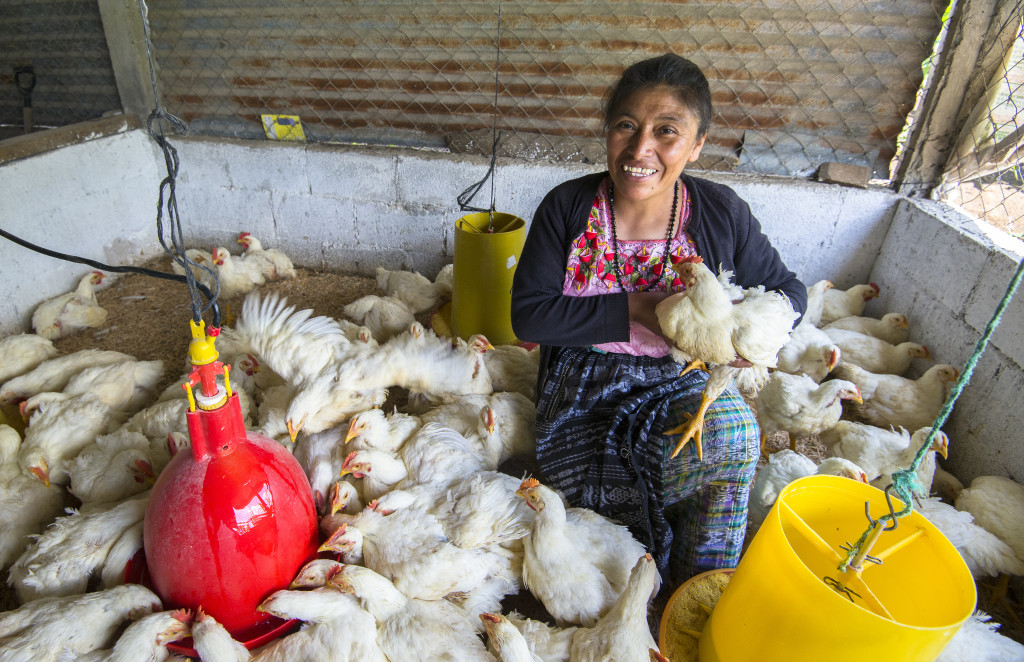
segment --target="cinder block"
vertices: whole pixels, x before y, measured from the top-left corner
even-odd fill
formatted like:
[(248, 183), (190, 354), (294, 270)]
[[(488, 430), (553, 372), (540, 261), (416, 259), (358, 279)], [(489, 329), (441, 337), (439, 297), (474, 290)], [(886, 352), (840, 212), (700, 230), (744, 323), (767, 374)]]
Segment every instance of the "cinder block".
[(872, 170), (868, 167), (834, 162), (825, 162), (818, 169), (818, 181), (833, 183), (861, 188), (867, 188), (869, 178)]

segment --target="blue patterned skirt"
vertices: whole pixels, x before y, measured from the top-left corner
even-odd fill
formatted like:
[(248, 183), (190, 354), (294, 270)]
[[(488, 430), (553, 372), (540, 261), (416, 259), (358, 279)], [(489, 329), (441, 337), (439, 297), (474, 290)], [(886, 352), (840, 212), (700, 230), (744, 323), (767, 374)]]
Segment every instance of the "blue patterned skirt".
[(668, 459), (679, 437), (664, 437), (662, 431), (677, 426), (698, 409), (708, 373), (695, 370), (680, 378), (681, 366), (670, 358), (651, 358), (572, 347), (558, 349), (539, 396), (537, 415), (537, 458), (544, 482), (562, 491), (571, 505), (586, 507), (626, 525), (654, 557), (669, 586), (674, 586), (700, 571), (737, 565), (744, 538), (749, 490), (759, 452), (759, 429), (754, 415), (735, 388), (729, 387), (708, 410), (703, 431), (703, 461), (698, 461), (692, 440), (675, 459)]

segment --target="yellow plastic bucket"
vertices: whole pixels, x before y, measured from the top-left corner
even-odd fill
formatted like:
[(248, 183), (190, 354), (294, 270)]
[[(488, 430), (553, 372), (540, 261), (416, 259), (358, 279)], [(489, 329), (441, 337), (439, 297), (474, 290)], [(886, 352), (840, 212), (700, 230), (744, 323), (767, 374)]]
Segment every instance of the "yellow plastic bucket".
[(512, 279), (525, 241), (526, 225), (524, 220), (511, 214), (479, 212), (466, 215), (455, 222), (454, 263), (451, 324), (454, 335), (464, 339), (476, 334), (484, 334), (492, 344), (507, 344), (517, 342), (511, 326), (510, 306)]
[[(823, 582), (824, 577), (839, 578), (837, 566), (846, 553), (840, 546), (856, 542), (868, 526), (864, 503), (869, 502), (871, 515), (876, 519), (888, 513), (884, 492), (866, 484), (835, 476), (812, 476), (793, 482), (784, 489), (741, 560), (702, 633), (699, 645), (700, 662), (767, 661), (862, 662), (866, 660), (933, 661), (976, 607), (976, 586), (966, 565), (952, 544), (917, 511), (900, 520), (897, 529), (882, 533), (869, 554), (882, 560), (882, 565), (865, 562), (861, 576), (845, 585), (857, 594), (846, 597)], [(897, 510), (903, 506), (894, 498)]]

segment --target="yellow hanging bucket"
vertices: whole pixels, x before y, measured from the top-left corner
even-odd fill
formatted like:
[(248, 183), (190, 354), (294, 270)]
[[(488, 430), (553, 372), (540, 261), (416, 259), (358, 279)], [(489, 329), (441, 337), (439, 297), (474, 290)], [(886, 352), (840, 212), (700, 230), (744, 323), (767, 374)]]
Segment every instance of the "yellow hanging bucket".
[[(855, 543), (869, 525), (864, 514), (866, 501), (875, 520), (888, 512), (884, 492), (868, 485), (837, 476), (812, 476), (793, 482), (783, 490), (752, 542), (711, 615), (698, 643), (700, 662), (766, 661), (861, 662), (868, 660), (933, 661), (976, 607), (975, 583), (964, 561), (950, 542), (917, 511), (899, 520), (897, 529), (882, 533), (869, 554), (882, 561), (881, 565), (865, 562), (862, 573), (845, 582), (849, 595), (834, 590), (823, 580), (841, 578), (837, 567), (846, 554), (841, 545)], [(904, 506), (894, 499), (897, 511)]]
[(511, 326), (510, 307), (512, 280), (525, 240), (526, 222), (513, 214), (479, 212), (469, 214), (457, 220), (455, 225), (454, 262), (451, 326), (454, 335), (464, 339), (475, 334), (484, 334), (493, 345), (517, 342)]

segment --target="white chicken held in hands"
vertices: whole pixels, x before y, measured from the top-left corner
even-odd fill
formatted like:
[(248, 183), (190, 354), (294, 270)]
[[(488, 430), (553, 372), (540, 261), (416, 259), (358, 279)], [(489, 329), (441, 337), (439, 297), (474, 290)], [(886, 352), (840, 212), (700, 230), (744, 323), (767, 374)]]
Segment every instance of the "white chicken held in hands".
[[(700, 407), (687, 424), (664, 432), (665, 435), (683, 433), (671, 457), (676, 456), (688, 440), (694, 439), (698, 457), (702, 459), (702, 428), (707, 410), (717, 397), (738, 377), (741, 370), (750, 370), (758, 373), (755, 383), (767, 379), (767, 368), (775, 367), (779, 350), (788, 342), (793, 323), (799, 316), (785, 296), (760, 286), (743, 290), (743, 298), (735, 302), (729, 292), (739, 290), (734, 286), (727, 287), (704, 264), (700, 257), (683, 259), (673, 267), (686, 287), (685, 291), (671, 295), (658, 304), (655, 311), (662, 331), (674, 344), (673, 357), (689, 364), (687, 369), (700, 362), (711, 366), (708, 382), (703, 391)], [(737, 358), (753, 364), (750, 368), (738, 368), (731, 365)]]
[(107, 311), (100, 306), (96, 298), (94, 288), (107, 277), (100, 271), (92, 271), (81, 279), (78, 286), (74, 291), (60, 295), (41, 304), (35, 310), (32, 317), (32, 326), (37, 334), (47, 339), (54, 340), (65, 337), (81, 329), (99, 327), (106, 321)]

